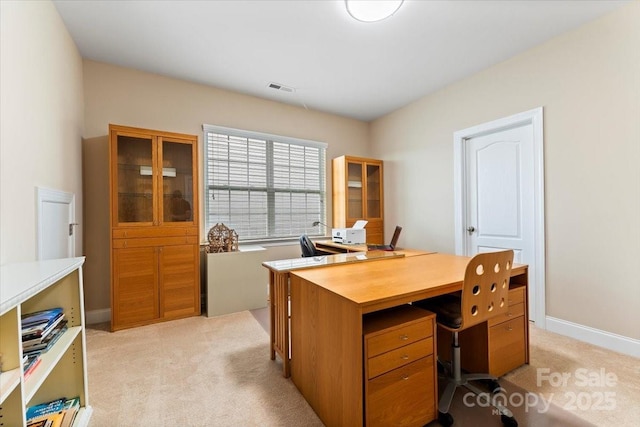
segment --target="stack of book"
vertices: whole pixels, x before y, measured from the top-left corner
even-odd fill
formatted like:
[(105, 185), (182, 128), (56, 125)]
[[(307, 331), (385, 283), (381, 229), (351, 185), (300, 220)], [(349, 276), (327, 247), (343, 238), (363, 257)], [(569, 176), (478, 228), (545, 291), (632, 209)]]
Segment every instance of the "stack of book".
[(67, 320), (64, 319), (64, 313), (61, 307), (21, 315), (21, 329), (23, 353), (23, 369), (25, 378), (29, 376), (38, 365), (40, 361), (40, 354), (50, 349), (67, 328)]
[(71, 399), (62, 398), (49, 402), (29, 407), (26, 410), (27, 427), (69, 427), (73, 425), (73, 422), (80, 408), (80, 401), (79, 396)]

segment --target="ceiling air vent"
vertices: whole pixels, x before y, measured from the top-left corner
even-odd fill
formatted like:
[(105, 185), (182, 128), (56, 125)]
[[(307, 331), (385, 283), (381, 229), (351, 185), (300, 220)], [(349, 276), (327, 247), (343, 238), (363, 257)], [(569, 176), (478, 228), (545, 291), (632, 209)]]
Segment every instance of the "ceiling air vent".
[(295, 89), (291, 87), (290, 87), (275, 83), (271, 83), (267, 86), (270, 88), (281, 91), (291, 93), (295, 91)]

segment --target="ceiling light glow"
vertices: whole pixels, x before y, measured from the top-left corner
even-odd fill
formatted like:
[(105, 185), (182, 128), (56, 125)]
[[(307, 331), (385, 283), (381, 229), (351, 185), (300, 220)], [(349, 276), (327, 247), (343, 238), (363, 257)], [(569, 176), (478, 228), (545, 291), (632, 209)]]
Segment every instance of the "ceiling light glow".
[(355, 19), (364, 22), (376, 22), (387, 18), (394, 14), (401, 6), (404, 0), (345, 0), (346, 9), (351, 16)]

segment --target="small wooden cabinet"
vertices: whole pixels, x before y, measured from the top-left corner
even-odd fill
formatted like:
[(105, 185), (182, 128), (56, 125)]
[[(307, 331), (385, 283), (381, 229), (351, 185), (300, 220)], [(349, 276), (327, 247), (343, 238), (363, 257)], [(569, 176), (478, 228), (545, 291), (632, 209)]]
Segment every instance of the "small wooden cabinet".
[(333, 228), (352, 227), (357, 220), (367, 220), (367, 243), (384, 244), (384, 230), (383, 169), (383, 162), (379, 160), (348, 156), (342, 156), (332, 160), (333, 210)]
[(110, 125), (110, 197), (111, 219), (111, 301), (112, 314), (111, 329), (115, 330), (200, 314), (200, 293), (197, 136)]
[(405, 305), (365, 315), (363, 319), (365, 383), (365, 425), (369, 427), (374, 426), (423, 426), (436, 418), (438, 392), (437, 392), (435, 348), (435, 314), (409, 305)]

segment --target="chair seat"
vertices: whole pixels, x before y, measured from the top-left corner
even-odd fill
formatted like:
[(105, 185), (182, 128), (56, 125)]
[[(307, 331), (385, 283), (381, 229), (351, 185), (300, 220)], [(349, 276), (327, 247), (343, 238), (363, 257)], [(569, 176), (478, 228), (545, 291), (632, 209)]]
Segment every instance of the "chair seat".
[(461, 302), (461, 298), (455, 295), (447, 294), (438, 297), (432, 298), (414, 303), (420, 307), (436, 313), (436, 321), (442, 325), (452, 329), (459, 329), (462, 325)]

